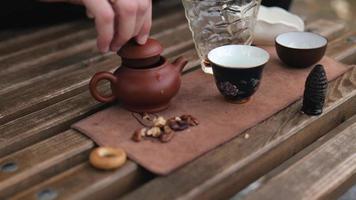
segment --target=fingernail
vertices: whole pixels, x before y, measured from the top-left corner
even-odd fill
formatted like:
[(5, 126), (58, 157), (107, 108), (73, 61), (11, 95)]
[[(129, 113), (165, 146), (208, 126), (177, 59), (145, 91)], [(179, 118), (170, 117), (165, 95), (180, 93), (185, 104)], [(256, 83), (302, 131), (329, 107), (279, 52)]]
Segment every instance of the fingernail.
[(120, 46), (112, 46), (111, 49), (111, 51), (117, 51), (122, 47)]
[(109, 47), (101, 47), (99, 50), (103, 53), (107, 53), (109, 51)]
[(138, 38), (137, 41), (140, 45), (144, 45), (146, 42), (148, 38), (148, 35), (144, 35), (144, 36)]
[(88, 18), (93, 19), (94, 17), (94, 16), (87, 8), (86, 13)]

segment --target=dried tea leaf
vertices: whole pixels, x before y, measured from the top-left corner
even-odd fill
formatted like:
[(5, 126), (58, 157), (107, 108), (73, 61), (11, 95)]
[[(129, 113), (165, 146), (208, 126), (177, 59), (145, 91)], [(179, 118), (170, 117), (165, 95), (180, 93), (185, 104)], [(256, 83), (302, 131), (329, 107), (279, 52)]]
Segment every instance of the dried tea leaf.
[(155, 118), (154, 117), (153, 122), (154, 126), (159, 127), (164, 127), (165, 126), (167, 122), (165, 118), (160, 116), (161, 117)]
[(146, 134), (147, 136), (158, 137), (160, 136), (162, 132), (160, 128), (158, 127), (154, 127), (150, 128), (149, 130), (147, 130)]
[(137, 129), (134, 133), (132, 137), (132, 140), (136, 142), (138, 142), (142, 141), (143, 138), (146, 134), (147, 129), (145, 128), (139, 128), (141, 129)]

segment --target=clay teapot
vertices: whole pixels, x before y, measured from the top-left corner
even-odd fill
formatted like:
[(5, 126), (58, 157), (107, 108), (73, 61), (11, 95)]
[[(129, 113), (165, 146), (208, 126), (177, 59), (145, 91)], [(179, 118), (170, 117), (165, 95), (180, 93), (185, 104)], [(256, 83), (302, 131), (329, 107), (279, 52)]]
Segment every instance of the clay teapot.
[[(144, 112), (151, 113), (158, 112), (168, 108), (170, 101), (177, 93), (180, 87), (181, 82), (180, 77), (183, 69), (187, 63), (187, 60), (182, 57), (177, 58), (173, 63), (169, 63), (161, 54), (163, 49), (159, 42), (153, 39), (148, 39), (145, 45), (140, 45), (132, 40), (126, 44), (118, 51), (118, 55), (122, 58), (122, 64), (114, 73), (106, 72), (99, 72), (94, 75), (90, 82), (90, 91), (93, 97), (97, 100), (104, 103), (112, 102), (116, 100), (121, 101), (124, 107), (131, 111), (142, 113)], [(102, 80), (107, 80), (111, 82), (111, 86), (112, 94), (108, 96), (104, 96), (98, 92), (97, 87), (98, 82)]]

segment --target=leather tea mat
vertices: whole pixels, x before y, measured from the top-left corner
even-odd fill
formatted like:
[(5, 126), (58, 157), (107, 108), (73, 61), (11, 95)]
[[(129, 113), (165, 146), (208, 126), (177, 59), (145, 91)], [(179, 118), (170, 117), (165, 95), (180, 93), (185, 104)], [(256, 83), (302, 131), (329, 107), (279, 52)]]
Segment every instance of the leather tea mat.
[[(180, 91), (172, 101), (169, 109), (158, 114), (167, 118), (184, 114), (191, 114), (201, 122), (198, 126), (190, 128), (182, 132), (177, 132), (172, 140), (167, 143), (163, 143), (147, 140), (137, 143), (131, 140), (134, 131), (142, 126), (132, 115), (132, 113), (119, 106), (113, 106), (80, 121), (72, 126), (92, 139), (100, 146), (122, 147), (130, 158), (150, 171), (157, 174), (166, 175), (212, 149), (226, 142), (278, 112), (302, 97), (306, 78), (312, 68), (300, 69), (288, 68), (281, 63), (272, 47), (267, 48), (271, 56), (270, 60), (265, 67), (260, 87), (250, 101), (244, 104), (233, 104), (225, 101), (216, 88), (213, 76), (204, 74), (200, 69), (182, 76), (182, 83)], [(347, 71), (347, 67), (325, 56), (320, 63), (324, 65), (329, 80), (334, 79)]]

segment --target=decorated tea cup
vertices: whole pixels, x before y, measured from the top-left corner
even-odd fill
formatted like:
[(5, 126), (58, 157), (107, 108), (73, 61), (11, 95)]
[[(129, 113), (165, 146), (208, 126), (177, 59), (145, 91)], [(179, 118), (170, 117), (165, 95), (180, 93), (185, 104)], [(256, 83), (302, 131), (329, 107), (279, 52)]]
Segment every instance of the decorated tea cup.
[(211, 63), (216, 84), (217, 87), (221, 94), (228, 100), (234, 103), (246, 103), (258, 88), (262, 77), (263, 69), (270, 57), (267, 51), (257, 47), (245, 45), (226, 45), (214, 49), (209, 52), (208, 58)]

